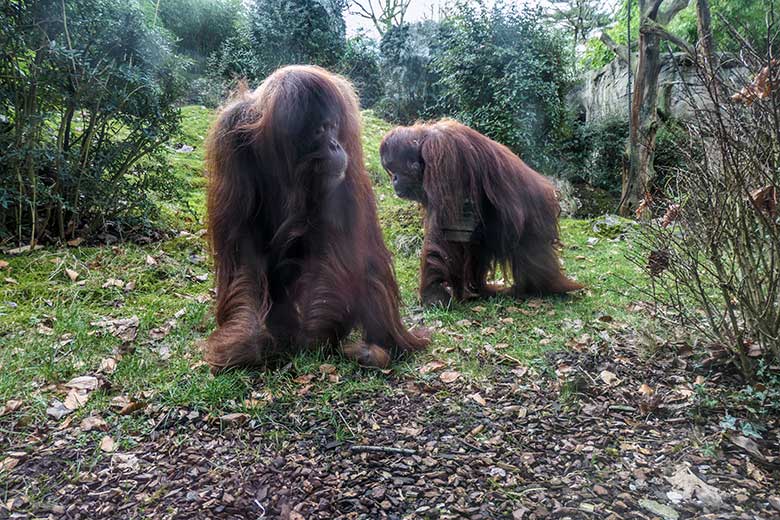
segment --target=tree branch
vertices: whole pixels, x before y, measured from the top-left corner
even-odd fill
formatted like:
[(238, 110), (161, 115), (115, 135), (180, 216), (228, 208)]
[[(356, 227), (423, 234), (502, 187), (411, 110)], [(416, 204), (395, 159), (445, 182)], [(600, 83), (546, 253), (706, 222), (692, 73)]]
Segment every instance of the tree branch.
[(619, 60), (627, 64), (629, 61), (629, 50), (627, 46), (618, 44), (605, 32), (601, 32), (600, 39), (609, 49), (613, 51)]
[(651, 18), (655, 19), (660, 8), (664, 0), (654, 0), (648, 4), (646, 8), (642, 9), (643, 2), (640, 1), (640, 19)]
[(656, 19), (662, 25), (667, 25), (679, 12), (687, 7), (689, 3), (689, 0), (672, 0), (671, 4), (665, 9), (659, 13)]
[(653, 34), (676, 45), (695, 60), (697, 56), (695, 48), (681, 38), (671, 33), (659, 24), (650, 20), (645, 20), (640, 28), (640, 32), (647, 34)]

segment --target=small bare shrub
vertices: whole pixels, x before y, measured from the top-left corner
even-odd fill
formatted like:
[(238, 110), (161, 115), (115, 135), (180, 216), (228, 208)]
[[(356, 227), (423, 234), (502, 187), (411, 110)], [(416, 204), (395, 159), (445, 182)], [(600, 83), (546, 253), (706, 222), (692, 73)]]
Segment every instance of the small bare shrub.
[[(770, 58), (772, 52), (756, 52), (744, 40), (740, 56), (722, 56), (719, 63), (708, 65), (699, 57), (698, 70), (705, 86), (701, 92), (688, 92), (693, 117), (681, 124), (676, 137), (685, 165), (674, 172), (665, 192), (666, 200), (656, 198), (655, 209), (660, 218), (644, 226), (641, 232), (642, 252), (636, 259), (647, 271), (653, 282), (653, 296), (684, 324), (698, 329), (720, 352), (729, 352), (745, 376), (753, 378), (761, 364), (780, 364), (780, 214), (777, 206), (780, 187), (780, 64)], [(770, 26), (770, 34), (780, 33), (775, 26)]]

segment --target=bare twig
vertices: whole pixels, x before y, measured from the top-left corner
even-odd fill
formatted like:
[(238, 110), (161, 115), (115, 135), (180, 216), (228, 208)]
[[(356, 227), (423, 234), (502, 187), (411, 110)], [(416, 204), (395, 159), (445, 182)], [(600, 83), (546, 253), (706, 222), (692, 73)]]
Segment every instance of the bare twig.
[(619, 60), (627, 64), (629, 60), (629, 50), (627, 46), (618, 44), (605, 32), (602, 32), (600, 36), (600, 40), (611, 50), (615, 53)]
[(408, 456), (416, 454), (417, 450), (384, 446), (366, 445), (352, 445), (349, 450), (354, 453), (370, 452), (373, 453), (383, 453), (404, 455)]

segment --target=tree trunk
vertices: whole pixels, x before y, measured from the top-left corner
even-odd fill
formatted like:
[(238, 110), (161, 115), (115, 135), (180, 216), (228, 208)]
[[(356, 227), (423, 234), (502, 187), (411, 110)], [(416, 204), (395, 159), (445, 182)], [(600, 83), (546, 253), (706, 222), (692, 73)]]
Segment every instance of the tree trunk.
[(632, 97), (631, 128), (629, 139), (629, 167), (623, 180), (619, 213), (624, 216), (632, 216), (636, 213), (649, 190), (654, 176), (653, 160), (658, 126), (657, 108), (658, 90), (658, 79), (660, 72), (660, 39), (655, 34), (645, 34), (640, 29), (639, 44), (639, 55)]
[[(649, 217), (646, 206), (640, 205), (650, 191), (654, 177), (654, 169), (653, 164), (658, 126), (658, 81), (661, 69), (660, 52), (660, 43), (665, 35), (667, 39), (674, 36), (663, 29), (674, 16), (688, 5), (689, 0), (671, 0), (665, 11), (660, 9), (665, 0), (639, 0), (640, 21), (639, 42), (639, 55), (634, 83), (630, 118), (631, 122), (631, 129), (629, 137), (629, 166), (623, 177), (621, 199), (618, 211), (621, 216)], [(680, 40), (679, 45), (686, 44)]]
[(708, 73), (714, 73), (718, 65), (716, 61), (717, 57), (714, 51), (714, 46), (711, 25), (711, 15), (708, 0), (696, 0), (697, 20), (697, 30), (699, 41), (697, 47), (706, 64)]

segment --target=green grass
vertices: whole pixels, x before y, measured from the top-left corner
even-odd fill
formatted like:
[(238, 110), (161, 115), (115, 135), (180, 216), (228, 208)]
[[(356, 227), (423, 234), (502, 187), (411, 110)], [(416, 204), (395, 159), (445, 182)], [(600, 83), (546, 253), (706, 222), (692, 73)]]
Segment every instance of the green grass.
[[(92, 394), (86, 406), (76, 411), (76, 419), (94, 411), (111, 420), (114, 428), (123, 431), (149, 427), (132, 416), (121, 418), (107, 411), (111, 399), (117, 396), (218, 414), (227, 411), (248, 411), (261, 419), (265, 407), (296, 400), (303, 386), (293, 380), (301, 374), (316, 374), (309, 392), (313, 408), (337, 425), (344, 419), (333, 416), (327, 403), (365, 393), (378, 393), (388, 389), (387, 377), (435, 378), (438, 374), (419, 375), (419, 366), (436, 358), (462, 373), (464, 380), (488, 378), (496, 364), (512, 359), (539, 365), (544, 350), (566, 348), (587, 334), (594, 339), (617, 325), (640, 319), (626, 311), (629, 304), (640, 296), (631, 286), (641, 283), (641, 273), (625, 259), (629, 242), (613, 242), (602, 236), (594, 246), (586, 243), (594, 234), (588, 221), (562, 220), (565, 269), (589, 288), (581, 296), (522, 301), (503, 299), (423, 311), (416, 304), (421, 226), (419, 208), (394, 196), (378, 161), (378, 144), (388, 125), (366, 112), (364, 144), (368, 169), (375, 180), (381, 222), (388, 245), (394, 253), (407, 316), (420, 317), (435, 330), (434, 343), (427, 352), (395, 366), (391, 374), (362, 369), (338, 357), (317, 352), (297, 356), (288, 370), (262, 373), (239, 370), (212, 378), (202, 361), (198, 345), (214, 327), (211, 306), (212, 274), (203, 236), (203, 138), (214, 113), (200, 107), (183, 108), (184, 127), (177, 143), (196, 147), (190, 154), (171, 153), (172, 173), (190, 182), (189, 210), (172, 207), (169, 215), (183, 232), (176, 238), (145, 246), (130, 245), (45, 249), (31, 254), (1, 257), (10, 264), (0, 272), (0, 406), (10, 398), (24, 401), (21, 410), (8, 416), (30, 423), (46, 420), (45, 409), (52, 397), (65, 398), (63, 384), (73, 377), (96, 373), (105, 358), (118, 359), (116, 371), (105, 376), (109, 386)], [(138, 335), (129, 345), (93, 324), (100, 320), (127, 318), (138, 317)], [(334, 364), (340, 381), (332, 382), (318, 371), (322, 363)], [(176, 324), (163, 339), (155, 339), (152, 331), (175, 318)], [(120, 279), (122, 287), (107, 285), (109, 279)], [(66, 269), (79, 273), (75, 282), (68, 277)], [(344, 423), (342, 434), (349, 436), (349, 426)]]

